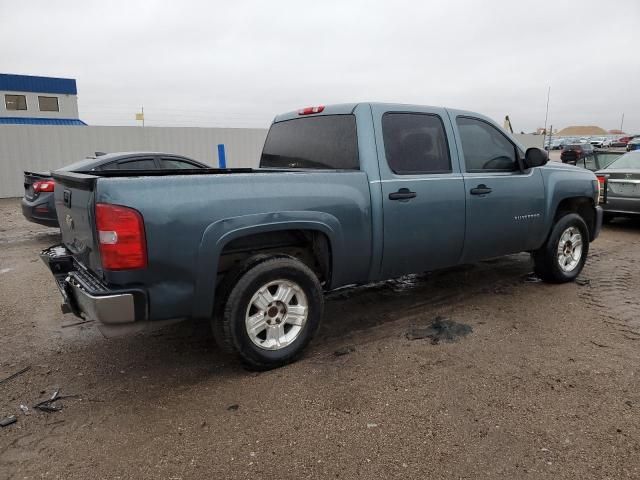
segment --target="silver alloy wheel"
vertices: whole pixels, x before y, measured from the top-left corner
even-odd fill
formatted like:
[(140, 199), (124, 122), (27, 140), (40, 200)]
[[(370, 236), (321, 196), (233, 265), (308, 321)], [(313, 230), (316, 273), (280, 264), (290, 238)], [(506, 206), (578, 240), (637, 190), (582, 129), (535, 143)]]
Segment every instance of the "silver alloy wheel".
[(289, 345), (297, 339), (307, 321), (308, 313), (308, 303), (307, 298), (301, 287), (294, 282), (282, 279), (270, 282), (262, 286), (252, 297), (246, 310), (245, 325), (248, 336), (255, 345), (266, 350), (279, 350)]
[(560, 237), (557, 250), (557, 256), (558, 264), (562, 271), (567, 272), (573, 271), (580, 262), (582, 257), (583, 247), (582, 236), (579, 230), (575, 227), (571, 226), (564, 231)]

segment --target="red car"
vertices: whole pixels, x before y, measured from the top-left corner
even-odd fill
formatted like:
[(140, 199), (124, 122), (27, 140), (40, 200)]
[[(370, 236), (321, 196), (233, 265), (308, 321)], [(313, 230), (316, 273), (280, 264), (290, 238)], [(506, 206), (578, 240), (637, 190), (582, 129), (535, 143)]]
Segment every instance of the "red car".
[(589, 157), (594, 156), (594, 149), (592, 145), (588, 143), (580, 143), (576, 144), (565, 145), (561, 153), (561, 160), (563, 163), (567, 163), (575, 165), (578, 161)]

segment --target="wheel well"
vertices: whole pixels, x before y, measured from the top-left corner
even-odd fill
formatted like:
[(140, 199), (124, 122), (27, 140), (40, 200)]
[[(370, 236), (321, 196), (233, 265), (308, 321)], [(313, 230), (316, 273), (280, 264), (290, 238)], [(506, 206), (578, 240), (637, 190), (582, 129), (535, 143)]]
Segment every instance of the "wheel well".
[(556, 213), (554, 219), (554, 223), (565, 214), (570, 213), (576, 213), (582, 217), (588, 228), (591, 239), (594, 237), (596, 226), (596, 219), (593, 199), (585, 197), (574, 197), (570, 198), (567, 198), (561, 201), (556, 210)]
[(322, 232), (311, 230), (284, 230), (253, 234), (235, 239), (226, 244), (222, 251), (218, 264), (218, 283), (227, 274), (243, 263), (247, 259), (259, 254), (285, 254), (296, 258), (301, 261), (314, 271), (323, 285), (329, 285), (331, 278), (331, 247), (328, 237)]

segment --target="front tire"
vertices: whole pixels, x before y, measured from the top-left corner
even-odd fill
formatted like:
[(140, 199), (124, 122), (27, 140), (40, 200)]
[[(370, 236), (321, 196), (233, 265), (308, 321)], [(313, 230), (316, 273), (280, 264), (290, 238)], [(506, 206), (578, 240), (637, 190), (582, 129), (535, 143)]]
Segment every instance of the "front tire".
[(235, 352), (247, 367), (258, 370), (267, 370), (293, 362), (299, 357), (318, 329), (323, 313), (323, 299), (322, 288), (317, 277), (311, 269), (295, 258), (286, 256), (269, 256), (260, 259), (240, 275), (227, 297), (221, 319), (214, 320), (222, 323), (222, 340), (227, 348)]
[(544, 281), (552, 283), (561, 283), (573, 281), (581, 272), (585, 264), (589, 248), (589, 235), (587, 226), (582, 217), (574, 213), (567, 213), (557, 220), (545, 244), (533, 254), (536, 272)]

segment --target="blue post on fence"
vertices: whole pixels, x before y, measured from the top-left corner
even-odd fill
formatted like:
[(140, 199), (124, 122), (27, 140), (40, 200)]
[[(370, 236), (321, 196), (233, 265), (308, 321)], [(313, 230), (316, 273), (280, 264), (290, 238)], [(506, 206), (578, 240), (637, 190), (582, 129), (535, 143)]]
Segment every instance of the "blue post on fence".
[(221, 169), (225, 169), (226, 167), (226, 161), (225, 148), (224, 144), (218, 144), (217, 149), (218, 147), (218, 158), (219, 168)]

